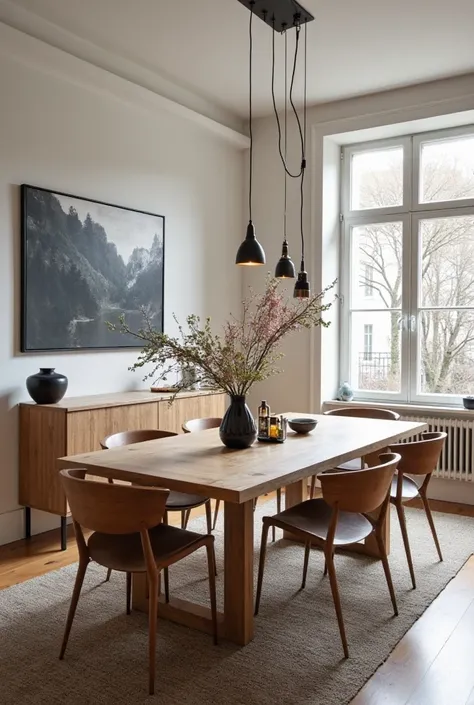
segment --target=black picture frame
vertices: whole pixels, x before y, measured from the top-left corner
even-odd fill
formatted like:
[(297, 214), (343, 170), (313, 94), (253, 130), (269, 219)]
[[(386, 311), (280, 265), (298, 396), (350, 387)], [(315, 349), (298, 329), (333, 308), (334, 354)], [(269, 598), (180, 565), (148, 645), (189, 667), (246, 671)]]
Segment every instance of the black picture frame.
[(164, 331), (165, 216), (27, 184), (21, 184), (21, 306), (20, 351), (27, 353), (63, 351), (136, 349), (142, 347), (134, 338), (108, 329), (105, 321), (116, 322), (122, 312), (133, 331), (142, 326), (144, 308), (157, 330)]

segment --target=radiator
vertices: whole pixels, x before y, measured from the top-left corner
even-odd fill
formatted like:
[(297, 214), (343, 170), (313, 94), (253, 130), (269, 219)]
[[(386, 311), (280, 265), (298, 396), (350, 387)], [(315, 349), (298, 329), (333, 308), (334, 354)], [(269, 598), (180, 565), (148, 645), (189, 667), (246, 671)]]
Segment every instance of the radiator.
[(401, 415), (402, 420), (427, 423), (429, 431), (443, 431), (448, 434), (443, 449), (438, 466), (433, 476), (439, 478), (460, 480), (474, 482), (473, 470), (474, 464), (474, 420), (469, 419), (407, 415)]

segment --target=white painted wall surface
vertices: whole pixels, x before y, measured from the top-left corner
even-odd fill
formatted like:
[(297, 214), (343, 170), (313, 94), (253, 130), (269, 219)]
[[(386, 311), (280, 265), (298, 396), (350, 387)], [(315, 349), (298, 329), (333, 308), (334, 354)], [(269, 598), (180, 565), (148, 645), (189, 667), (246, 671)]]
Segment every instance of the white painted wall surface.
[[(18, 402), (28, 398), (24, 380), (41, 366), (55, 367), (69, 377), (69, 396), (121, 391), (142, 386), (141, 374), (126, 371), (136, 358), (136, 352), (19, 354), (20, 290), (20, 183), (25, 183), (166, 215), (165, 265), (165, 329), (171, 330), (173, 311), (182, 319), (191, 311), (221, 321), (238, 308), (241, 292), (241, 272), (234, 265), (235, 253), (243, 231), (242, 206), (243, 156), (239, 146), (185, 118), (143, 103), (132, 107), (128, 84), (55, 49), (57, 71), (45, 71), (40, 60), (45, 45), (17, 33), (23, 49), (13, 56), (0, 47), (0, 410), (0, 545), (23, 536), (23, 514), (18, 505)], [(33, 530), (38, 532), (58, 525), (58, 518), (33, 511)], [(104, 83), (103, 91), (92, 85), (97, 77)], [(13, 44), (15, 30), (7, 29)], [(121, 98), (120, 81), (126, 100)], [(105, 88), (110, 78), (110, 92)]]

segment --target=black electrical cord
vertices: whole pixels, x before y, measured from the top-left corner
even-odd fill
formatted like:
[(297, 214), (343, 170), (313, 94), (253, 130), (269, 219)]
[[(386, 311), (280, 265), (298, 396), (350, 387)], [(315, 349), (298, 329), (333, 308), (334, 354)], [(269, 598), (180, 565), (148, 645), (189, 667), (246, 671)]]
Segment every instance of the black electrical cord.
[(250, 139), (249, 158), (249, 220), (252, 221), (252, 187), (253, 165), (253, 143), (252, 120), (252, 64), (253, 48), (252, 25), (254, 4), (254, 0), (250, 4), (249, 39), (249, 135)]
[(294, 174), (288, 169), (285, 157), (282, 151), (282, 133), (280, 120), (276, 104), (275, 91), (275, 27), (273, 27), (272, 48), (272, 83), (271, 81), (273, 107), (278, 130), (278, 146), (280, 158), (287, 174), (292, 178), (300, 178), (303, 170), (305, 157), (304, 152), (304, 137), (299, 116), (294, 104), (292, 95), (296, 70), (298, 54), (299, 40), (299, 33), (300, 29), (298, 25), (295, 30), (297, 31), (295, 49), (290, 87), (289, 97), (290, 103), (294, 113), (297, 122), (301, 145), (301, 162), (300, 171)]

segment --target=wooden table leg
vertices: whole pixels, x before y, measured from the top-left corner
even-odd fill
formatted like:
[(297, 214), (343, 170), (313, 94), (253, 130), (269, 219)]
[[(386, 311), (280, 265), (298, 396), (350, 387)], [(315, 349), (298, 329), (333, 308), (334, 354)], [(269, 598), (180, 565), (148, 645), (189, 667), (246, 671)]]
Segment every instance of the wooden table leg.
[(240, 645), (245, 645), (253, 639), (254, 630), (253, 563), (254, 553), (253, 530), (254, 517), (253, 506), (253, 500), (241, 504), (225, 502), (224, 529), (224, 630), (226, 638)]

